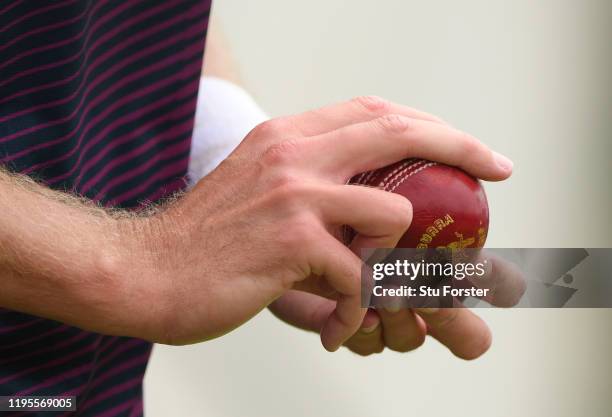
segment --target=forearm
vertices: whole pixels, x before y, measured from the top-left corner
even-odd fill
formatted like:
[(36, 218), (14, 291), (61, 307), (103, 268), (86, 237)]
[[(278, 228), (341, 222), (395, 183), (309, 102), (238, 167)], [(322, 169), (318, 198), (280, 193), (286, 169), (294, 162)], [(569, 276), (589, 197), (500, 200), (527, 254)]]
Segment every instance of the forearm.
[(105, 210), (86, 200), (55, 191), (38, 184), (23, 176), (14, 175), (0, 169), (0, 278), (0, 306), (6, 308), (60, 321), (97, 331), (120, 335), (129, 333), (130, 324), (123, 319), (130, 316), (130, 274), (124, 274), (127, 264), (126, 253), (135, 248), (135, 241), (127, 237), (140, 234), (136, 229), (141, 225), (127, 212)]

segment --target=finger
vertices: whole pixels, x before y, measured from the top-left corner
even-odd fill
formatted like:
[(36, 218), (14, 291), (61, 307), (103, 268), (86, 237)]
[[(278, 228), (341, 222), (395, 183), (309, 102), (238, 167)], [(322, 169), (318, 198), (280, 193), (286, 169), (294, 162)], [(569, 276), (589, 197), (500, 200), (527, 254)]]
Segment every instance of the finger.
[(382, 329), (380, 323), (380, 318), (376, 311), (369, 309), (366, 315), (359, 331), (350, 338), (345, 344), (348, 349), (360, 355), (365, 356), (377, 353), (381, 353), (385, 347), (382, 334)]
[(443, 308), (439, 309), (417, 309), (416, 311), (428, 326), (428, 333), (448, 348), (452, 353), (461, 358), (468, 360), (477, 358), (487, 351), (491, 344), (492, 338), (490, 330), (484, 321), (470, 310), (466, 308)]
[[(292, 325), (308, 331), (320, 332), (325, 322), (336, 306), (335, 301), (301, 291), (290, 290), (270, 305), (270, 310), (282, 320)], [(380, 323), (380, 318), (374, 310), (368, 309), (359, 329), (345, 344), (350, 350), (360, 355), (368, 355), (381, 352), (384, 348)]]
[(467, 273), (460, 278), (453, 280), (453, 286), (459, 289), (479, 289), (487, 291), (484, 295), (475, 297), (498, 307), (512, 307), (518, 303), (526, 290), (526, 284), (523, 272), (516, 265), (497, 256), (486, 250), (479, 250), (473, 253), (470, 263), (477, 265), (484, 265), (484, 273), (481, 273), (482, 270), (473, 270), (473, 273)]
[(365, 309), (360, 309), (360, 301), (359, 297), (345, 296), (339, 296), (335, 309), (329, 316), (321, 331), (321, 341), (324, 347), (330, 352), (334, 352), (352, 336), (356, 332), (365, 313)]
[(417, 321), (416, 316), (412, 309), (405, 309), (393, 310), (382, 309), (376, 310), (381, 317), (384, 341), (386, 346), (395, 351), (402, 352), (407, 352), (415, 349), (419, 347), (424, 343), (427, 332), (427, 327), (423, 321)]
[(369, 334), (379, 327), (381, 322), (380, 317), (374, 309), (370, 308), (367, 311), (360, 328), (359, 332), (366, 334)]
[(317, 190), (316, 200), (324, 223), (334, 226), (349, 225), (360, 234), (353, 242), (351, 247), (355, 253), (359, 255), (359, 249), (366, 247), (378, 248), (385, 247), (394, 247), (410, 225), (412, 218), (412, 206), (406, 198), (398, 194), (386, 192), (378, 189), (352, 185), (331, 185)]
[(482, 278), (474, 277), (468, 280), (476, 287), (490, 290), (483, 300), (497, 307), (512, 307), (518, 303), (526, 291), (526, 285), (525, 276), (518, 266), (487, 251), (483, 251), (479, 256), (478, 262), (486, 262), (487, 266), (486, 273)]
[[(277, 316), (288, 323), (304, 330), (320, 332), (325, 322), (336, 306), (336, 302), (317, 295), (301, 291), (293, 290), (289, 290), (281, 297), (272, 303), (269, 308)], [(369, 321), (368, 325), (373, 325)]]
[(442, 124), (447, 124), (441, 118), (413, 108), (391, 102), (375, 96), (361, 96), (345, 102), (334, 104), (300, 114), (283, 118), (288, 124), (297, 129), (300, 134), (304, 136), (313, 136), (322, 134), (351, 124), (369, 121), (388, 114), (397, 114), (416, 119), (420, 119)]
[(474, 137), (446, 125), (397, 115), (388, 115), (371, 121), (350, 125), (322, 135), (306, 139), (302, 148), (301, 159), (308, 162), (312, 170), (313, 165), (328, 178), (343, 182), (359, 173), (385, 166), (406, 158), (415, 157), (431, 160), (458, 167), (479, 178), (490, 180), (503, 180), (511, 174), (512, 164), (508, 159), (492, 151)]
[(412, 205), (405, 197), (378, 189), (348, 184), (319, 187), (316, 191), (318, 196), (317, 207), (320, 211), (322, 219), (326, 224), (337, 225), (349, 225), (358, 232), (369, 236), (400, 235), (409, 227), (412, 217)]
[(330, 236), (321, 239), (316, 245), (312, 245), (317, 251), (312, 258), (312, 272), (316, 275), (323, 276), (338, 293), (336, 307), (328, 317), (321, 331), (321, 340), (325, 348), (330, 351), (335, 351), (359, 329), (367, 309), (361, 307), (361, 260), (340, 242)]

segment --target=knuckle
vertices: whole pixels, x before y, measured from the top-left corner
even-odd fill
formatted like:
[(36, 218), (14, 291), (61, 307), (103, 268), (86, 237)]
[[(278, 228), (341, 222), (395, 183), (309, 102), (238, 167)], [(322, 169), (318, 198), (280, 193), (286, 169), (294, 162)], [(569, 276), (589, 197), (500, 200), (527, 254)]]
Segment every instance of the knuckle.
[(374, 114), (380, 114), (384, 112), (388, 109), (389, 105), (388, 101), (380, 97), (372, 95), (361, 96), (355, 97), (352, 101), (359, 106), (364, 109), (367, 113)]
[(271, 145), (265, 150), (262, 156), (262, 161), (266, 166), (293, 165), (299, 156), (299, 143), (295, 140), (288, 140)]
[(292, 231), (291, 236), (303, 229), (305, 223), (310, 224), (311, 220), (306, 214), (310, 214), (306, 201), (306, 193), (303, 186), (296, 180), (289, 178), (276, 180), (285, 182), (277, 185), (269, 192), (265, 206), (274, 210), (278, 213), (278, 222)]
[(284, 133), (287, 126), (287, 122), (282, 118), (275, 118), (263, 122), (256, 126), (251, 132), (254, 136), (261, 137), (265, 137), (276, 136), (282, 133)]
[(288, 205), (292, 206), (297, 203), (300, 203), (311, 195), (311, 190), (312, 186), (299, 178), (291, 172), (282, 172), (278, 173), (275, 173), (269, 181), (269, 185), (272, 189), (273, 203), (283, 205)]
[(391, 114), (378, 117), (375, 122), (379, 128), (383, 131), (383, 133), (392, 135), (404, 133), (410, 126), (410, 119), (404, 116), (395, 114)]
[(319, 228), (318, 219), (315, 213), (309, 209), (308, 201), (311, 187), (290, 174), (282, 174), (273, 180), (274, 183), (266, 199), (265, 207), (273, 207), (277, 214), (276, 227), (277, 233), (275, 238), (281, 245), (297, 252), (302, 253), (301, 249), (305, 247), (316, 243), (319, 232)]
[(290, 197), (296, 193), (297, 193), (300, 188), (300, 182), (297, 176), (293, 174), (290, 170), (282, 169), (271, 172), (267, 178), (267, 184), (274, 192), (274, 196), (281, 198)]

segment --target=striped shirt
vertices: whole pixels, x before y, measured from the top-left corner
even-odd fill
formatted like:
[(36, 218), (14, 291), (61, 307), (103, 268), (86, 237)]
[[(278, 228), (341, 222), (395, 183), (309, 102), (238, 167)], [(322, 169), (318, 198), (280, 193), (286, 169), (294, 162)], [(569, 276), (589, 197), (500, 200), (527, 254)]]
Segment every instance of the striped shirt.
[[(71, 0), (43, 1), (0, 1), (0, 164), (13, 171), (33, 176), (55, 189), (72, 191), (110, 206), (131, 209), (156, 201), (184, 187), (188, 162), (210, 0)], [(142, 416), (142, 381), (152, 345), (141, 340), (99, 335), (56, 322), (11, 311), (0, 309), (0, 395), (77, 395), (77, 411), (66, 415), (93, 416)], [(48, 416), (62, 413), (40, 413)]]

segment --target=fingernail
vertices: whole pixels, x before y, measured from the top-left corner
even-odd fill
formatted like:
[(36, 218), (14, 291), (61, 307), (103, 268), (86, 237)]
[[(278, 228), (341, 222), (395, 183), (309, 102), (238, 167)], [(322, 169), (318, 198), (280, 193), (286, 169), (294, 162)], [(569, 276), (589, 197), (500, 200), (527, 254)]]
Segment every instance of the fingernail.
[(513, 163), (510, 159), (503, 155), (495, 151), (493, 151), (493, 153), (495, 160), (499, 167), (500, 167), (505, 171), (511, 171), (513, 167)]
[(360, 329), (362, 333), (368, 334), (373, 332), (378, 328), (379, 324), (380, 323), (376, 323), (368, 327), (364, 327)]
[(436, 313), (441, 309), (437, 308), (420, 308), (416, 311), (426, 314), (432, 314)]
[(399, 312), (400, 311), (400, 307), (399, 305), (391, 304), (393, 305), (386, 306), (385, 309), (388, 313), (394, 314)]

